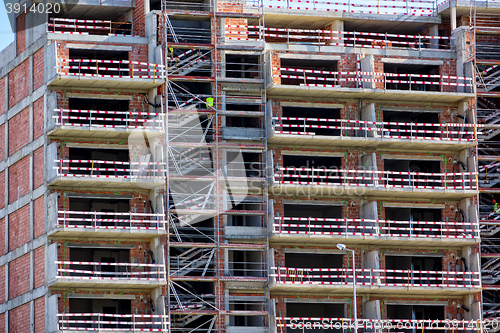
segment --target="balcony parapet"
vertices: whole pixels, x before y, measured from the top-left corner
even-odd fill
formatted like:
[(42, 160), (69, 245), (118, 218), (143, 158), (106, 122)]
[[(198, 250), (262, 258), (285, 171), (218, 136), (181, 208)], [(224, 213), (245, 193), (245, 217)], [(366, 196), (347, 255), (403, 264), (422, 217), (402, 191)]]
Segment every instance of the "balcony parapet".
[(52, 284), (55, 287), (89, 287), (91, 286), (107, 288), (148, 289), (157, 287), (166, 284), (166, 271), (165, 266), (161, 264), (133, 263), (116, 263), (94, 262), (58, 261), (54, 261), (57, 266), (57, 274)]
[[(397, 294), (414, 292), (436, 294), (458, 294), (462, 295), (474, 293), (481, 291), (481, 272), (424, 271), (416, 270), (374, 269), (356, 269), (356, 285), (359, 292), (380, 293), (386, 294), (393, 293)], [(346, 268), (300, 268), (272, 267), (269, 274), (272, 279), (269, 287), (274, 291), (297, 291), (303, 289), (308, 293), (341, 292), (347, 293), (352, 292), (352, 269)]]
[(351, 243), (375, 243), (408, 244), (408, 242), (419, 243), (429, 243), (436, 242), (440, 244), (446, 243), (450, 245), (455, 244), (478, 243), (480, 239), (478, 225), (474, 223), (464, 222), (405, 221), (378, 220), (366, 219), (320, 218), (296, 217), (283, 217), (275, 216), (273, 225), (270, 242), (287, 243), (298, 243), (302, 242), (323, 244), (327, 243), (334, 243), (336, 239)]
[[(108, 20), (88, 20), (64, 18), (50, 18), (47, 33), (73, 34), (82, 35), (116, 36), (139, 37), (145, 37), (144, 32), (144, 26), (139, 23), (127, 22), (116, 22)], [(113, 0), (125, 3), (130, 1), (117, 0)]]
[(462, 149), (476, 145), (478, 132), (475, 124), (420, 123), (386, 122), (340, 119), (297, 117), (273, 117), (273, 130), (268, 142), (275, 143), (284, 143), (291, 142), (295, 145), (317, 145), (324, 146), (326, 141), (331, 143), (338, 141), (343, 146), (347, 145), (371, 146), (403, 149), (404, 148), (425, 149), (429, 147), (436, 149)]
[[(109, 330), (120, 333), (131, 332), (166, 332), (170, 326), (167, 315), (126, 314), (87, 313), (57, 313), (59, 332), (63, 333), (79, 331), (91, 331), (108, 332)], [(114, 327), (110, 329), (107, 327)]]

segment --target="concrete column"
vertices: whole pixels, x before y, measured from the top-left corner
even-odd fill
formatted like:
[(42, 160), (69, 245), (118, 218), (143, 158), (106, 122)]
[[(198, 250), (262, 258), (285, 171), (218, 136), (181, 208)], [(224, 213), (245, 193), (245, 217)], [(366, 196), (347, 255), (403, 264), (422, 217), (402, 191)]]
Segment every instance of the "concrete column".
[[(429, 35), (432, 36), (439, 36), (438, 27), (438, 25), (434, 25), (429, 28)], [(431, 49), (438, 49), (439, 47), (439, 40), (437, 39), (431, 39), (430, 42), (431, 45), (430, 46)]]
[(451, 29), (452, 31), (456, 29), (457, 27), (457, 19), (456, 4), (456, 0), (450, 0), (450, 13)]
[[(343, 46), (344, 46), (344, 41), (343, 39), (344, 35), (339, 33), (332, 33), (327, 35), (328, 37), (332, 37), (332, 39), (326, 41), (326, 45)], [(344, 31), (344, 21), (340, 20), (335, 20), (330, 24), (326, 26), (332, 31)]]
[[(456, 44), (452, 46), (454, 46), (456, 50), (456, 75), (459, 77), (464, 77), (465, 73), (464, 68), (467, 61), (466, 35), (465, 29), (457, 29), (452, 31), (452, 40)], [(457, 92), (466, 92), (465, 87), (457, 87)], [(457, 83), (471, 83), (469, 82), (464, 82), (460, 81)], [(472, 76), (472, 72), (468, 74)], [(447, 61), (453, 61), (452, 59)]]
[[(361, 70), (363, 72), (368, 72), (372, 73), (375, 72), (374, 58), (373, 55), (367, 55), (360, 60)], [(376, 87), (376, 82), (374, 82), (374, 75), (364, 75), (360, 76), (364, 79), (367, 79), (371, 81), (362, 82), (362, 87), (364, 88), (371, 89), (375, 89)]]
[[(361, 115), (360, 120), (372, 122), (376, 121), (375, 103), (367, 103), (361, 107)], [(366, 137), (371, 137), (376, 138), (377, 136), (376, 126), (371, 124), (369, 124), (365, 126), (362, 126), (368, 129), (366, 132)]]
[[(362, 219), (373, 220), (378, 220), (378, 218), (377, 201), (371, 201), (363, 203), (360, 207), (360, 216)], [(378, 222), (368, 221), (364, 221), (363, 224), (364, 226), (368, 227), (365, 231), (365, 232), (370, 233), (378, 233), (378, 230), (379, 226)]]

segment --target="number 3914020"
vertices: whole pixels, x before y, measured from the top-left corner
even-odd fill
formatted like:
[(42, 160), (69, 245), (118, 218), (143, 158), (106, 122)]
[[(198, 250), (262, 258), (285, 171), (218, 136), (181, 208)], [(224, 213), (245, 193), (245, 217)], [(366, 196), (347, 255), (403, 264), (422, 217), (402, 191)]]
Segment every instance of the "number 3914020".
[(44, 4), (42, 3), (29, 5), (25, 3), (23, 4), (16, 3), (14, 4), (10, 3), (6, 3), (6, 10), (7, 14), (13, 13), (18, 14), (18, 13), (47, 14), (58, 13), (62, 10), (60, 4), (56, 3), (54, 4), (50, 3)]

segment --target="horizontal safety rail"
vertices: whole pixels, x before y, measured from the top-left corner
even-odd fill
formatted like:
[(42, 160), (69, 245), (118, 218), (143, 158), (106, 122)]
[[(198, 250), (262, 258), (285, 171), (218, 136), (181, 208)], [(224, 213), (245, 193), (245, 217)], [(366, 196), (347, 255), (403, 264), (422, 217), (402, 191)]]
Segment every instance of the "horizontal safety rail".
[(54, 110), (55, 114), (53, 117), (57, 126), (91, 127), (98, 128), (134, 129), (149, 129), (162, 130), (164, 127), (164, 114), (160, 113), (129, 111), (114, 111), (92, 110), (87, 110), (65, 109), (60, 108)]
[[(152, 332), (164, 332), (170, 326), (167, 315), (130, 314), (118, 314), (96, 313), (58, 313), (58, 322), (60, 331), (108, 331), (110, 330), (117, 331)], [(110, 326), (115, 328), (109, 328)]]
[(273, 117), (273, 127), (277, 134), (306, 135), (328, 135), (333, 136), (386, 138), (387, 139), (420, 139), (442, 141), (477, 141), (477, 127), (473, 124), (449, 123), (421, 123), (389, 122), (337, 119), (300, 117)]
[(384, 49), (402, 48), (418, 50), (427, 49), (434, 49), (442, 51), (452, 51), (451, 42), (452, 37), (411, 35), (382, 33), (358, 32), (342, 31), (319, 29), (298, 29), (278, 28), (244, 25), (225, 25), (226, 30), (225, 35), (227, 40), (259, 40), (265, 37), (267, 43), (275, 43), (298, 44), (324, 46), (339, 46)]
[(82, 177), (105, 178), (140, 179), (162, 177), (166, 176), (166, 168), (164, 162), (128, 162), (116, 161), (94, 160), (80, 160), (58, 159), (54, 161), (58, 164), (52, 168), (57, 171), (57, 176), (68, 177)]
[(280, 184), (313, 185), (321, 185), (371, 187), (396, 188), (428, 189), (473, 190), (477, 190), (476, 172), (450, 173), (405, 172), (393, 171), (351, 170), (328, 168), (310, 168), (278, 167), (275, 173), (275, 179)]
[(448, 90), (459, 87), (472, 87), (473, 78), (442, 75), (412, 74), (405, 74), (374, 72), (343, 72), (315, 70), (292, 68), (280, 68), (280, 74), (275, 74), (274, 77), (281, 78), (281, 84), (288, 85), (310, 86), (321, 87), (336, 87), (349, 86), (348, 82), (379, 83), (374, 85), (380, 89), (426, 91), (438, 91), (439, 88)]
[(474, 223), (464, 222), (445, 222), (423, 221), (405, 221), (361, 219), (326, 218), (304, 217), (282, 217), (276, 216), (274, 220), (273, 229), (273, 234), (290, 235), (298, 235), (321, 236), (325, 235), (338, 236), (387, 236), (396, 237), (429, 238), (474, 239), (479, 238), (479, 232), (478, 225)]
[(82, 211), (58, 210), (57, 224), (59, 227), (72, 228), (85, 228), (98, 230), (102, 229), (107, 230), (111, 229), (116, 230), (150, 230), (157, 231), (166, 229), (166, 222), (164, 214), (150, 213), (118, 212), (96, 212)]
[(150, 63), (125, 60), (111, 60), (89, 59), (58, 59), (57, 70), (58, 74), (65, 76), (88, 77), (111, 78), (126, 78), (149, 79), (163, 79), (165, 76), (165, 67), (162, 65)]
[(128, 281), (132, 280), (136, 281), (140, 280), (145, 281), (160, 281), (166, 279), (166, 273), (165, 266), (161, 264), (133, 263), (117, 263), (95, 262), (60, 261), (54, 261), (58, 266), (57, 268), (58, 278), (65, 279), (98, 280), (117, 280)]
[[(410, 287), (435, 287), (458, 288), (467, 288), (480, 286), (481, 278), (480, 272), (427, 271), (419, 270), (372, 269), (356, 269), (356, 284), (360, 286)], [(352, 286), (352, 269), (346, 268), (302, 268), (272, 267), (270, 276), (274, 278), (277, 284), (296, 285), (327, 285), (348, 286)]]
[(125, 22), (117, 22), (106, 20), (88, 20), (64, 18), (50, 18), (50, 22), (48, 24), (48, 32), (57, 33), (87, 35), (97, 35), (120, 36), (135, 36), (144, 37), (144, 29), (137, 29), (141, 26), (139, 23)]
[[(336, 12), (359, 13), (397, 15), (420, 16), (437, 16), (435, 0), (411, 0), (407, 1), (397, 0), (383, 0), (373, 3), (360, 0), (352, 0), (345, 2), (337, 2), (308, 0), (263, 0), (262, 7), (267, 8), (299, 10), (328, 11)], [(261, 6), (258, 2), (252, 6)]]
[[(483, 322), (475, 320), (471, 321), (451, 319), (439, 320), (413, 319), (362, 319), (357, 319), (357, 328), (373, 330), (373, 329), (390, 330), (408, 330), (412, 329), (423, 330), (452, 330), (462, 331), (471, 330), (479, 330), (486, 327), (495, 329), (499, 327), (499, 323), (485, 320)], [(355, 329), (354, 320), (350, 318), (306, 317), (276, 317), (276, 324), (279, 329), (287, 328), (296, 329), (320, 328), (323, 329)]]

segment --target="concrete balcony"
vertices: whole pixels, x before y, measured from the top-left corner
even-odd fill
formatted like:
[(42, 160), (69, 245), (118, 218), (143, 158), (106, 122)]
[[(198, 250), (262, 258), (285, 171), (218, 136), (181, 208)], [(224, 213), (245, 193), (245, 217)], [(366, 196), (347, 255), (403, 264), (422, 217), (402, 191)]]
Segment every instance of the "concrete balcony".
[(50, 178), (48, 182), (50, 186), (65, 188), (100, 188), (103, 190), (126, 189), (147, 189), (156, 188), (164, 185), (166, 175), (166, 171), (163, 163), (157, 162), (131, 162), (96, 160), (76, 160), (60, 159), (53, 161), (54, 176)]
[[(472, 91), (473, 86), (471, 78), (451, 76), (419, 74), (405, 74), (370, 72), (345, 72), (327, 71), (293, 68), (279, 68), (279, 72), (271, 73), (273, 81), (268, 88), (268, 96), (273, 97), (293, 96), (327, 98), (356, 98), (382, 100), (417, 102), (424, 100), (428, 102), (442, 102), (455, 103), (472, 99), (476, 96)], [(362, 85), (356, 86), (359, 81)]]
[(80, 88), (90, 88), (127, 89), (145, 91), (158, 87), (164, 83), (165, 74), (164, 67), (160, 65), (126, 60), (86, 59), (82, 58), (72, 59), (58, 57), (54, 58), (55, 73), (48, 83), (49, 86), (60, 88), (71, 87)]
[(136, 290), (153, 289), (166, 284), (166, 270), (164, 264), (130, 263), (84, 262), (67, 261), (56, 261), (52, 262), (55, 276), (50, 279), (49, 284), (55, 288), (84, 288), (107, 289), (119, 289)]
[(270, 234), (270, 243), (275, 244), (304, 244), (329, 245), (338, 243), (355, 244), (381, 244), (421, 246), (443, 245), (454, 246), (464, 246), (479, 243), (479, 229), (477, 224), (465, 222), (401, 221), (378, 220), (364, 219), (320, 218), (290, 217), (275, 217)]
[(132, 133), (147, 133), (148, 138), (156, 137), (164, 133), (164, 114), (160, 113), (121, 111), (78, 110), (64, 109), (55, 109), (52, 118), (54, 119), (53, 128), (49, 135), (54, 137), (63, 138), (104, 139), (120, 139), (127, 140)]
[[(420, 295), (426, 294), (431, 295), (464, 295), (476, 293), (481, 291), (481, 283), (480, 272), (463, 272), (431, 271), (380, 269), (356, 269), (356, 285), (358, 293), (363, 293), (387, 295), (391, 294), (398, 295), (418, 293)], [(352, 269), (344, 268), (298, 268), (272, 267), (270, 271), (270, 288), (272, 292), (286, 293), (329, 294), (352, 294)]]
[(275, 195), (323, 196), (328, 195), (357, 195), (398, 198), (428, 198), (455, 199), (471, 197), (477, 194), (476, 172), (452, 173), (433, 173), (411, 172), (385, 171), (357, 170), (331, 169), (307, 168), (280, 167), (276, 170), (270, 186), (270, 192)]
[(128, 332), (141, 332), (145, 331), (152, 332), (165, 332), (169, 330), (169, 325), (168, 316), (164, 315), (134, 314), (118, 314), (96, 313), (57, 313), (58, 332), (63, 333), (68, 333), (78, 331), (96, 331), (104, 333), (113, 332), (123, 333)]
[[(470, 330), (480, 330), (482, 326), (480, 320), (463, 320), (451, 319), (433, 320), (411, 319), (369, 319), (357, 318), (357, 328), (366, 331), (370, 331), (376, 328), (383, 328), (391, 330), (397, 330), (405, 332), (409, 332), (413, 330), (428, 332), (432, 330), (440, 331), (447, 330), (453, 322), (455, 330), (463, 331)], [(287, 328), (295, 330), (301, 330), (305, 327), (322, 327), (322, 329), (342, 329), (347, 330), (356, 328), (352, 318), (334, 317), (327, 318), (317, 317), (276, 317), (276, 323), (277, 331), (283, 330)]]
[(311, 147), (322, 147), (336, 145), (346, 147), (350, 146), (405, 150), (463, 150), (477, 145), (477, 133), (473, 125), (467, 124), (413, 123), (386, 122), (300, 117), (273, 117), (273, 125), (269, 137), (268, 142), (272, 144)]
[(55, 209), (49, 215), (52, 228), (49, 232), (50, 237), (54, 239), (96, 239), (117, 240), (146, 240), (166, 234), (166, 222), (164, 214), (124, 212), (100, 212), (82, 211), (56, 210), (55, 207), (48, 207)]

